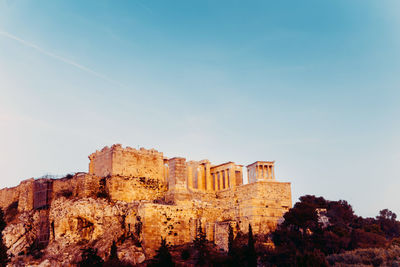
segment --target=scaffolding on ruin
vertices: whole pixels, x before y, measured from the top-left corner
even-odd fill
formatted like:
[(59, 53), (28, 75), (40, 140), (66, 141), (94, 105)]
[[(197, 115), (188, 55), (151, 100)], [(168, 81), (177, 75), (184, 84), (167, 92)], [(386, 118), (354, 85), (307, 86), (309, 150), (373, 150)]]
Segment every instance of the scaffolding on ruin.
[(39, 211), (39, 223), (38, 228), (37, 241), (39, 246), (45, 246), (48, 244), (50, 237), (50, 232), (49, 213), (48, 209), (49, 209), (51, 202), (53, 187), (53, 181), (49, 179), (38, 179), (40, 180), (35, 180), (34, 185), (34, 209)]

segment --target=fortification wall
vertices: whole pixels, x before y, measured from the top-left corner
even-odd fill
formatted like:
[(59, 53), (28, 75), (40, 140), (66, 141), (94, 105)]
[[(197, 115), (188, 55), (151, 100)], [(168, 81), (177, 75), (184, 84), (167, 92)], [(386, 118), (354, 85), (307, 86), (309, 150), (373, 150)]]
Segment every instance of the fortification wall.
[(214, 234), (215, 222), (221, 216), (221, 209), (209, 206), (206, 210), (205, 207), (177, 205), (165, 205), (145, 203), (140, 206), (138, 210), (138, 215), (140, 216), (143, 223), (142, 235), (143, 245), (147, 253), (154, 256), (154, 253), (159, 246), (161, 237), (166, 238), (167, 243), (178, 245), (193, 241), (197, 234), (198, 229), (201, 223), (202, 228), (206, 235), (208, 240), (213, 241), (215, 237)]
[[(232, 162), (211, 167), (209, 160), (186, 162), (185, 158), (164, 159), (163, 154), (153, 150), (122, 148), (121, 144), (105, 148), (90, 155), (89, 173), (78, 173), (72, 177), (51, 180), (51, 192), (46, 198), (46, 206), (50, 206), (50, 220), (54, 221), (53, 239), (61, 239), (63, 234), (68, 233), (74, 242), (83, 238), (90, 240), (99, 237), (109, 229), (100, 223), (95, 222), (99, 217), (110, 216), (101, 219), (108, 225), (120, 230), (131, 232), (131, 227), (135, 228), (138, 223), (142, 224), (140, 239), (147, 253), (152, 256), (160, 243), (160, 236), (165, 237), (173, 246), (192, 241), (196, 236), (199, 225), (204, 229), (207, 238), (226, 250), (229, 224), (239, 226), (237, 230), (247, 233), (249, 224), (251, 224), (255, 233), (267, 233), (276, 228), (277, 222), (292, 205), (290, 183), (272, 181), (263, 181), (242, 185), (242, 166)], [(34, 209), (35, 189), (36, 180), (30, 179), (22, 182), (19, 186), (0, 190), (0, 206), (4, 209), (17, 200), (19, 211), (29, 211)], [(78, 229), (85, 228), (86, 223), (94, 230), (88, 236), (85, 231), (83, 235), (75, 233)], [(55, 208), (52, 203), (59, 206), (54, 214)], [(120, 222), (116, 222), (114, 216), (118, 216)], [(92, 211), (93, 206), (100, 210)], [(55, 218), (61, 214), (66, 217)], [(80, 204), (78, 208), (74, 207), (76, 203)], [(42, 195), (35, 199), (43, 199)], [(68, 204), (66, 209), (64, 202)]]
[(22, 181), (18, 186), (10, 188), (5, 188), (0, 190), (0, 208), (6, 210), (9, 205), (15, 202), (18, 202), (18, 211), (22, 212), (24, 211), (28, 211), (33, 209), (33, 188), (34, 178)]
[(85, 173), (79, 173), (70, 178), (53, 179), (53, 198), (64, 195), (69, 195), (77, 198), (93, 196), (98, 192), (100, 187), (99, 182), (101, 178), (97, 176), (92, 175)]
[(33, 205), (34, 185), (34, 179), (27, 179), (29, 180), (22, 181), (18, 187), (19, 193), (20, 191), (18, 202), (18, 210), (21, 212), (25, 211), (29, 211), (33, 209)]
[(101, 151), (97, 151), (89, 156), (90, 161), (89, 168), (89, 173), (94, 175), (104, 177), (114, 175), (136, 177), (144, 177), (154, 179), (165, 182), (165, 171), (163, 154), (153, 149), (147, 150), (143, 148), (139, 150), (128, 147), (124, 148), (118, 144), (111, 147), (104, 147)]
[(113, 147), (113, 159), (112, 163), (113, 175), (127, 176), (138, 177), (144, 177), (164, 181), (164, 164), (163, 153), (158, 152), (154, 149), (148, 150), (142, 148), (138, 150), (128, 147), (124, 149), (119, 145)]
[(123, 201), (129, 203), (135, 201), (152, 201), (156, 200), (163, 201), (167, 189), (166, 185), (162, 182), (156, 179), (147, 178), (143, 177), (137, 178), (129, 177), (113, 176), (106, 179), (107, 189), (112, 201)]
[(18, 201), (20, 192), (18, 187), (14, 187), (12, 188), (5, 188), (1, 190), (0, 191), (0, 207), (4, 210), (12, 203), (16, 201)]
[(287, 211), (292, 207), (290, 183), (276, 182), (257, 182), (240, 186), (233, 190), (226, 190), (217, 192), (217, 197), (221, 200), (225, 200), (229, 208), (232, 218), (240, 222), (239, 225), (242, 232), (247, 232), (249, 222), (251, 224), (255, 233), (261, 232), (266, 233), (275, 229), (278, 221), (283, 215)]
[(89, 155), (90, 162), (89, 165), (89, 174), (95, 175), (98, 176), (105, 177), (112, 174), (112, 157), (113, 147), (110, 148), (106, 146), (101, 150)]

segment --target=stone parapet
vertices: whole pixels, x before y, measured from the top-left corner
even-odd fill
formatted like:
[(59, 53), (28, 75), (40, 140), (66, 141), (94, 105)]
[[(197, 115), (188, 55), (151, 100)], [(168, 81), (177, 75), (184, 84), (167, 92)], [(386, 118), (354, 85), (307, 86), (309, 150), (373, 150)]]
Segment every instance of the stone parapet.
[(90, 161), (89, 166), (89, 173), (94, 175), (103, 177), (117, 175), (121, 176), (142, 177), (156, 179), (165, 182), (164, 167), (164, 160), (163, 153), (153, 149), (147, 150), (141, 147), (139, 150), (129, 147), (124, 148), (119, 144), (109, 147), (105, 147), (101, 150), (94, 153), (89, 156)]

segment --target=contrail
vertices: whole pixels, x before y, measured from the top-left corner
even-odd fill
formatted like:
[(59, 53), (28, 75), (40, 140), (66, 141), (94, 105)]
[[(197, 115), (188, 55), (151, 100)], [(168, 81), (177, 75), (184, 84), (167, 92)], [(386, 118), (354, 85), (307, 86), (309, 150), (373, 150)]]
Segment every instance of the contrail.
[(81, 70), (91, 74), (109, 82), (117, 85), (121, 87), (125, 87), (125, 86), (117, 81), (114, 80), (107, 77), (102, 74), (92, 70), (80, 64), (68, 59), (49, 52), (36, 45), (22, 39), (18, 37), (7, 32), (3, 31), (0, 30), (0, 35), (1, 35), (8, 38), (18, 42), (26, 46), (34, 49), (45, 55), (61, 61), (65, 63), (73, 66)]

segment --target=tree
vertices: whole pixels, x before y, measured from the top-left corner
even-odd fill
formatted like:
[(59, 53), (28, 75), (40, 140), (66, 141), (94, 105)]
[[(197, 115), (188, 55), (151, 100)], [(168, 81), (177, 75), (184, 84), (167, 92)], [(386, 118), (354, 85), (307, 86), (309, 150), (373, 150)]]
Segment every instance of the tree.
[(0, 267), (5, 267), (9, 261), (9, 258), (7, 252), (7, 248), (4, 244), (3, 242), (3, 238), (2, 231), (5, 229), (6, 225), (4, 218), (4, 214), (2, 209), (0, 207)]
[(86, 267), (103, 266), (104, 261), (103, 260), (100, 256), (97, 255), (97, 249), (90, 248), (86, 248), (88, 249), (83, 250), (82, 255), (82, 259), (78, 264), (79, 267)]
[(201, 224), (200, 224), (198, 228), (198, 232), (196, 237), (194, 241), (194, 246), (197, 251), (198, 255), (197, 260), (197, 264), (199, 265), (203, 265), (207, 262), (205, 260), (207, 252), (206, 242), (207, 244), (206, 236), (202, 229)]
[(156, 254), (153, 260), (152, 264), (149, 265), (155, 267), (157, 266), (174, 267), (175, 265), (172, 259), (172, 257), (169, 251), (168, 246), (166, 242), (166, 239), (161, 237), (161, 242), (160, 246), (156, 252)]
[(117, 246), (115, 241), (113, 241), (113, 242), (110, 249), (110, 255), (107, 261), (104, 262), (103, 267), (117, 267), (115, 266), (122, 267), (129, 267), (133, 266), (133, 265), (127, 262), (120, 261), (118, 257), (117, 250)]
[(255, 245), (251, 224), (249, 224), (248, 242), (247, 253), (247, 258), (248, 266), (250, 267), (257, 266), (257, 258), (254, 243)]
[(233, 247), (234, 237), (233, 230), (230, 224), (229, 223), (228, 242), (228, 254), (231, 258), (234, 254)]
[(387, 209), (385, 209), (378, 212), (380, 213), (378, 217), (377, 215), (377, 219), (383, 219), (394, 220), (392, 221), (396, 220), (397, 216), (396, 214), (391, 211)]
[(113, 259), (118, 259), (117, 250), (116, 242), (114, 241), (113, 241), (110, 251), (110, 257), (108, 258)]
[(400, 235), (400, 224), (397, 220), (396, 222), (397, 215), (393, 212), (387, 209), (383, 209), (385, 210), (381, 210), (379, 216), (376, 217), (377, 220), (380, 227), (380, 228), (387, 238), (392, 238), (399, 237)]

